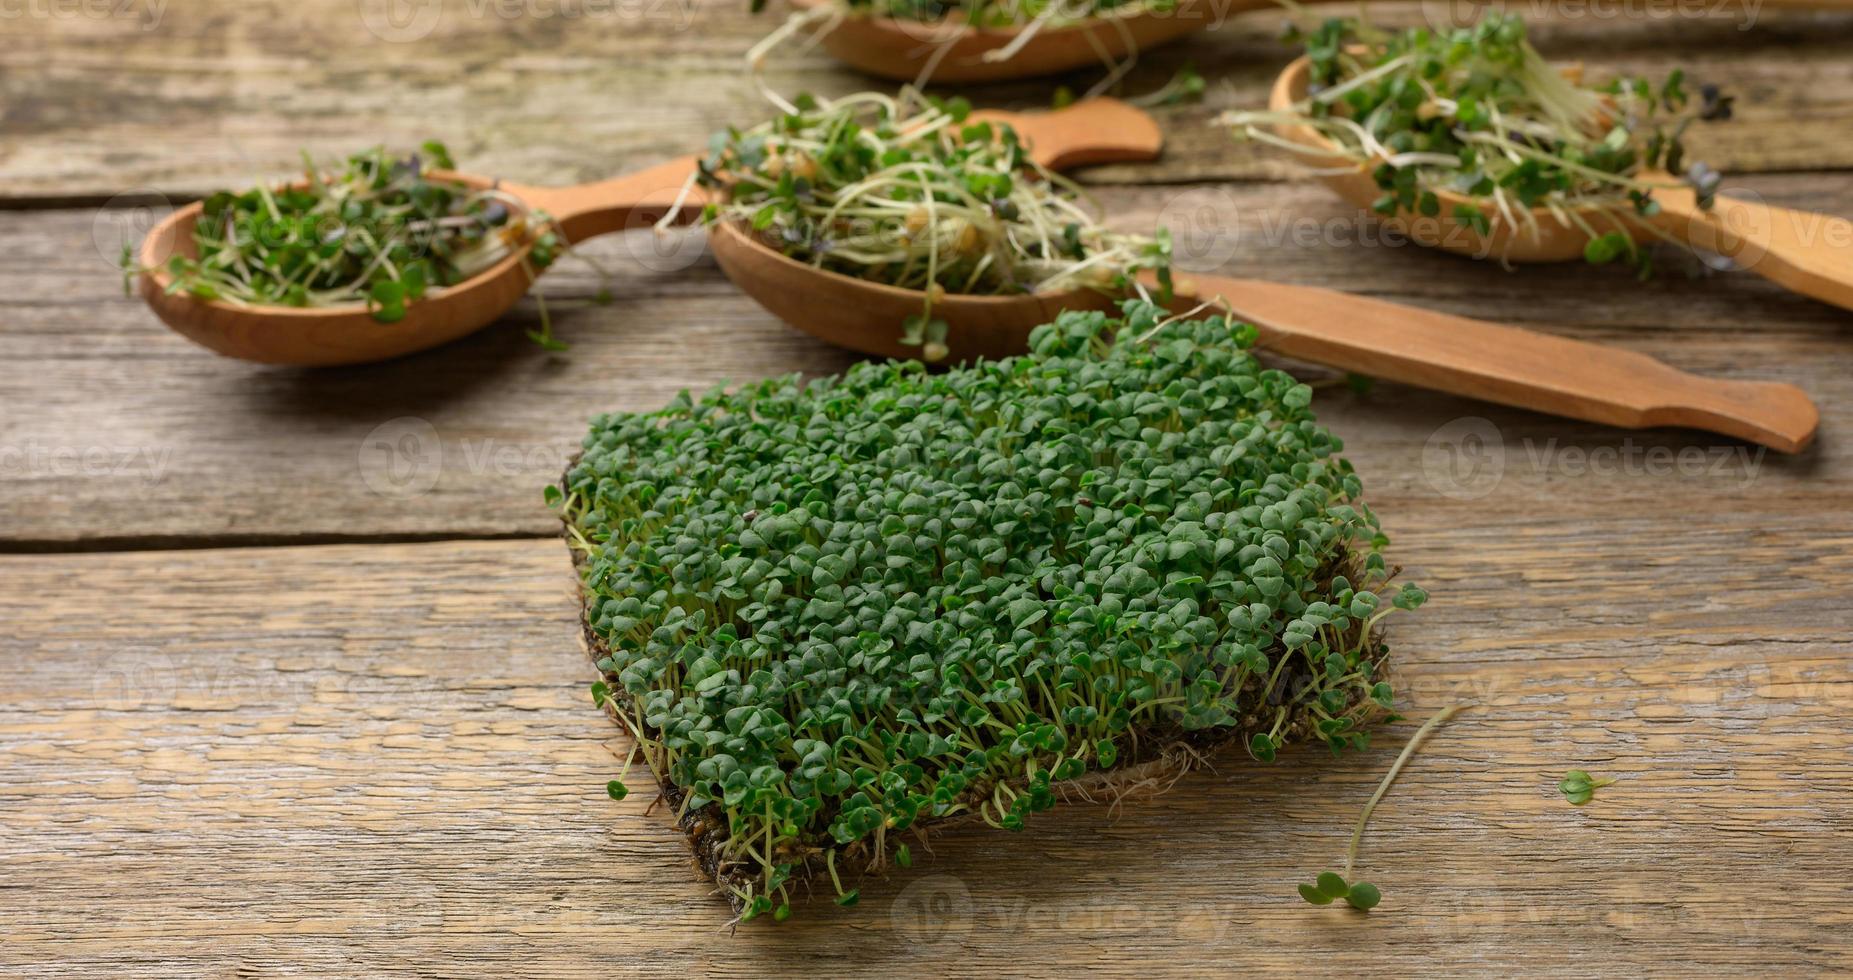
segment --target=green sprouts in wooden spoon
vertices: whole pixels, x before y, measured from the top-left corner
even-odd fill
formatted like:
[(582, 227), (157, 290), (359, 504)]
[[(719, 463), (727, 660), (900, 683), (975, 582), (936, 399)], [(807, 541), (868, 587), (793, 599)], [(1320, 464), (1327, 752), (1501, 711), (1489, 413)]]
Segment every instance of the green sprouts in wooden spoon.
[(736, 222), (782, 253), (820, 268), (925, 293), (920, 314), (903, 326), (908, 342), (922, 345), (924, 360), (943, 358), (945, 325), (932, 319), (935, 299), (945, 293), (1004, 295), (1087, 287), (1121, 293), (1139, 291), (1132, 272), (1153, 267), (1168, 282), (1169, 240), (1111, 232), (1097, 222), (1077, 185), (1033, 162), (1011, 126), (970, 120), (964, 100), (939, 101), (906, 87), (896, 96), (866, 92), (827, 102), (801, 96), (773, 121), (718, 135), (695, 180), (721, 193), (702, 215), (705, 222)]
[[(350, 156), (339, 169), (319, 169), (305, 152), (303, 178), (283, 186), (259, 186), (241, 193), (222, 191), (206, 199), (193, 233), (198, 258), (177, 255), (169, 260), (170, 290), (240, 306), (329, 307), (366, 304), (376, 320), (388, 324), (404, 318), (406, 306), (432, 291), (461, 283), (532, 242), (527, 261), (538, 270), (552, 263), (562, 245), (545, 214), (527, 211), (519, 200), (492, 187), (479, 189), (429, 174), (427, 165), (447, 170), (455, 166), (442, 143), (426, 142), (422, 153), (396, 159), (380, 147)], [(139, 272), (125, 249), (125, 273)]]
[(1687, 159), (1682, 139), (1692, 121), (1729, 119), (1732, 101), (1708, 85), (1695, 103), (1677, 69), (1657, 86), (1643, 79), (1619, 78), (1595, 89), (1548, 64), (1529, 43), (1520, 17), (1490, 12), (1475, 26), (1439, 32), (1420, 27), (1390, 34), (1350, 19), (1331, 19), (1302, 37), (1310, 63), (1309, 94), (1289, 111), (1234, 111), (1221, 117), (1241, 137), (1324, 158), (1330, 155), (1270, 132), (1277, 125), (1301, 125), (1316, 130), (1358, 166), (1370, 169), (1382, 194), (1373, 207), (1378, 213), (1438, 217), (1443, 193), (1473, 199), (1453, 207), (1451, 216), (1484, 235), (1504, 226), (1534, 237), (1541, 231), (1534, 207), (1591, 238), (1585, 258), (1599, 264), (1626, 256), (1649, 271), (1627, 228), (1655, 226), (1632, 219), (1657, 214), (1654, 192), (1669, 185), (1665, 170), (1696, 188), (1701, 204), (1708, 206), (1720, 180), (1715, 170)]

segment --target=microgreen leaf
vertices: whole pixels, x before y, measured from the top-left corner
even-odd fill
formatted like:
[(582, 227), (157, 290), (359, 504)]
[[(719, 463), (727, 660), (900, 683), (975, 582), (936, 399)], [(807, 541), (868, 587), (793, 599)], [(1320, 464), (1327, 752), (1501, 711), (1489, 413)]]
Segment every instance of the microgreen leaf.
[(1596, 779), (1584, 770), (1574, 769), (1568, 771), (1558, 785), (1559, 792), (1573, 805), (1581, 806), (1589, 802), (1593, 797), (1596, 789), (1613, 784), (1615, 779)]

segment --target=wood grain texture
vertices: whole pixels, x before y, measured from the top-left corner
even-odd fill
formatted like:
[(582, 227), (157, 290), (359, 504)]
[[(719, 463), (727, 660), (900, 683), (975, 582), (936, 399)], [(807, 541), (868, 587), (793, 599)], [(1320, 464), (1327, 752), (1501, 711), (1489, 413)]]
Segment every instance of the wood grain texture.
[[(169, 332), (137, 301), (122, 296), (107, 244), (133, 211), (0, 212), (0, 297), (0, 400), (24, 410), (0, 414), (0, 547), (96, 547), (100, 544), (551, 534), (554, 522), (539, 506), (539, 488), (556, 476), (596, 411), (653, 409), (679, 391), (791, 371), (830, 372), (849, 364), (851, 356), (789, 329), (732, 289), (706, 256), (659, 258), (647, 233), (595, 241), (587, 249), (615, 274), (613, 305), (588, 306), (600, 279), (567, 260), (541, 282), (571, 352), (550, 357), (520, 335), (538, 322), (531, 297), (492, 328), (438, 350), (381, 365), (314, 371), (267, 368), (216, 357)], [(1181, 266), (1333, 288), (1629, 348), (1700, 375), (1795, 383), (1823, 409), (1822, 445), (1799, 460), (1765, 461), (1780, 492), (1710, 480), (1600, 478), (1570, 493), (1562, 477), (1538, 475), (1524, 496), (1532, 505), (1581, 511), (1678, 494), (1721, 508), (1764, 497), (1799, 511), (1843, 500), (1851, 473), (1833, 448), (1853, 402), (1853, 378), (1839, 368), (1853, 317), (1740, 273), (1689, 280), (1696, 264), (1673, 253), (1661, 279), (1639, 284), (1623, 268), (1531, 267), (1512, 272), (1411, 246), (1387, 247), (1360, 218), (1314, 184), (1103, 188), (1101, 202), (1129, 230), (1166, 222), (1178, 230)], [(1431, 436), (1459, 417), (1485, 417), (1504, 435), (1514, 470), (1536, 471), (1523, 449), (1555, 439), (1567, 447), (1708, 448), (1707, 437), (1667, 430), (1633, 435), (1384, 384), (1365, 397), (1334, 389), (1318, 405), (1389, 500), (1434, 496), (1420, 469)], [(1853, 188), (1835, 176), (1775, 175), (1743, 181), (1771, 201), (1853, 215)]]
[[(700, 149), (712, 131), (769, 114), (744, 72), (743, 52), (782, 20), (782, 10), (753, 18), (737, 0), (424, 0), (391, 6), (388, 0), (255, 0), (233, 4), (165, 3), (160, 18), (149, 16), (158, 0), (115, 0), (123, 16), (0, 18), (0, 198), (96, 202), (149, 191), (188, 197), (298, 170), (302, 147), (333, 155), (378, 141), (408, 147), (433, 136), (447, 140), (465, 169), (527, 183), (571, 184), (601, 179)], [(1677, 66), (1739, 94), (1737, 120), (1693, 134), (1695, 154), (1727, 172), (1837, 168), (1853, 164), (1853, 138), (1841, 123), (1853, 109), (1853, 14), (1761, 11), (1751, 24), (1737, 13), (1631, 22), (1611, 16), (1617, 4), (1563, 4), (1554, 14), (1539, 4), (1524, 7), (1546, 56), (1587, 61), (1594, 72), (1663, 74)], [(1274, 39), (1281, 17), (1259, 12), (1147, 54), (1123, 87), (1128, 94), (1156, 90), (1187, 60), (1213, 82), (1205, 102), (1167, 113), (1171, 152), (1157, 168), (1112, 167), (1093, 174), (1097, 182), (1138, 183), (1284, 176), (1294, 168), (1275, 150), (1235, 146), (1208, 122), (1223, 108), (1263, 106), (1270, 83), (1294, 52)], [(837, 94), (890, 84), (845, 70), (821, 50), (792, 47), (768, 58), (765, 79), (777, 91)], [(1015, 108), (1046, 106), (1055, 83), (1083, 91), (1099, 77), (1098, 71), (971, 91), (983, 103)], [(1422, 23), (1421, 4), (1395, 3), (1371, 8), (1386, 24)]]
[[(0, 964), (11, 975), (484, 974), (689, 976), (1014, 974), (1083, 970), (1200, 977), (1205, 971), (1358, 973), (1831, 971), (1853, 969), (1845, 872), (1853, 692), (1847, 633), (1853, 530), (1844, 513), (1810, 519), (1636, 508), (1581, 520), (1538, 515), (1523, 527), (1475, 527), (1443, 509), (1409, 506), (1388, 514), (1395, 554), (1436, 598), (1390, 631), (1413, 716), (1466, 699), (1480, 705), (1437, 733), (1372, 823), (1359, 866), (1387, 895), (1371, 917), (1302, 905), (1293, 885), (1341, 861), (1351, 820), (1410, 727), (1402, 724), (1367, 753), (1333, 761), (1322, 751), (1294, 750), (1270, 768), (1227, 754), (1164, 797), (1121, 808), (1063, 807), (1019, 835), (960, 829), (844, 911), (819, 898), (781, 928), (759, 923), (728, 936), (724, 904), (694, 878), (683, 844), (642, 792), (616, 805), (601, 790), (625, 745), (584, 692), (593, 673), (575, 644), (569, 565), (558, 541), (478, 542), (0, 558), (6, 673), (0, 695), (0, 891), (8, 895)], [(1568, 807), (1552, 787), (1572, 765), (1621, 778), (1586, 808)]]
[[(552, 357), (520, 336), (538, 320), (532, 297), (487, 331), (419, 356), (367, 367), (307, 372), (234, 363), (191, 346), (122, 292), (113, 264), (122, 242), (189, 195), (294, 168), (297, 149), (446, 138), (466, 168), (544, 185), (595, 180), (696, 149), (715, 127), (764, 114), (739, 57), (773, 23), (724, 0), (632, 0), (587, 16), (538, 16), (536, 4), (443, 0), (426, 41), (392, 44), (366, 28), (385, 0), (163, 4), (142, 0), (120, 16), (0, 16), (0, 508), (0, 552), (0, 561), (0, 974), (11, 976), (827, 976), (1292, 973), (1420, 975), (1809, 975), (1853, 972), (1853, 823), (1852, 470), (1842, 449), (1853, 405), (1846, 355), (1853, 316), (1738, 273), (1689, 280), (1687, 259), (1645, 285), (1618, 269), (1496, 268), (1381, 240), (1367, 222), (1272, 154), (1234, 146), (1207, 122), (1224, 107), (1258, 105), (1289, 52), (1271, 39), (1278, 17), (1253, 15), (1143, 58), (1127, 89), (1155, 89), (1187, 58), (1214, 80), (1206, 104), (1168, 110), (1165, 161), (1086, 172), (1122, 228), (1175, 227), (1185, 269), (1324, 286), (1631, 348), (1698, 374), (1799, 384), (1824, 412), (1815, 448), (1793, 460), (1675, 430), (1624, 433), (1397, 387), (1321, 389), (1319, 415), (1345, 438), (1402, 561), (1435, 601), (1391, 622), (1400, 689), (1413, 718), (1464, 699), (1478, 703), (1429, 742), (1372, 823), (1359, 867), (1387, 896), (1370, 917), (1302, 905), (1293, 886), (1341, 862), (1350, 823), (1412, 724), (1356, 757), (1293, 750), (1272, 768), (1225, 756), (1163, 798), (1122, 808), (1064, 807), (1017, 835), (962, 828), (845, 911), (818, 900), (784, 927), (725, 930), (726, 908), (689, 869), (684, 844), (643, 793), (614, 804), (600, 790), (627, 746), (589, 701), (569, 565), (539, 498), (598, 410), (654, 408), (679, 391), (788, 371), (839, 371), (852, 357), (784, 327), (727, 285), (711, 261), (632, 235), (593, 242), (618, 301), (592, 306), (600, 278), (570, 261), (542, 282), (571, 353)], [(1540, 48), (1599, 73), (1689, 71), (1738, 92), (1738, 120), (1699, 133), (1699, 153), (1772, 203), (1852, 217), (1853, 15), (1784, 13), (1623, 23), (1568, 3), (1537, 26)], [(838, 94), (876, 84), (795, 49), (767, 63), (773, 86)], [(981, 103), (1041, 107), (1056, 80), (1084, 90), (1092, 72), (971, 92)], [(1566, 806), (1552, 786), (1572, 766), (1621, 779), (1585, 808)], [(1417, 23), (1420, 7), (1372, 6), (1392, 23)]]

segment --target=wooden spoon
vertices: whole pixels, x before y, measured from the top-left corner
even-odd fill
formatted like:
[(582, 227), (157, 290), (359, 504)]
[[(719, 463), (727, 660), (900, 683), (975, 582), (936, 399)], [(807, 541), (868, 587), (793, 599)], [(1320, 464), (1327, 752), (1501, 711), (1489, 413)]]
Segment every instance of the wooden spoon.
[[(186, 337), (221, 354), (264, 363), (315, 366), (362, 363), (400, 356), (451, 341), (487, 325), (516, 303), (529, 289), (536, 273), (526, 264), (526, 246), (464, 283), (432, 293), (408, 305), (405, 318), (390, 324), (377, 322), (363, 304), (318, 308), (238, 305), (167, 291), (172, 279), (165, 266), (173, 254), (198, 257), (192, 233), (202, 207), (198, 202), (180, 209), (150, 231), (140, 250), (140, 294), (165, 323)], [(1153, 160), (1162, 149), (1162, 134), (1148, 114), (1115, 99), (1094, 99), (1048, 113), (977, 112), (972, 116), (1011, 124), (1038, 160), (1053, 170), (1096, 163)], [(502, 182), (498, 185), (533, 210), (544, 211), (556, 221), (569, 244), (621, 229), (646, 227), (666, 214), (696, 166), (697, 158), (689, 155), (623, 177), (575, 187), (543, 188)], [(692, 224), (704, 203), (697, 187), (686, 202), (681, 217)], [(491, 178), (462, 174), (440, 174), (473, 187), (491, 186)]]
[[(1259, 327), (1262, 345), (1294, 358), (1438, 391), (1625, 428), (1680, 426), (1724, 433), (1791, 454), (1812, 442), (1819, 414), (1804, 392), (1788, 384), (1697, 377), (1637, 353), (1317, 288), (1252, 280), (1193, 275), (1179, 277), (1172, 309), (1182, 311), (1209, 300)], [(923, 308), (924, 294), (823, 270), (773, 251), (728, 222), (710, 229), (709, 247), (732, 282), (785, 322), (829, 342), (881, 357), (917, 358), (920, 349), (900, 343), (900, 323)], [(1025, 352), (1030, 331), (1065, 309), (1111, 309), (1116, 297), (1080, 288), (1067, 292), (1004, 297), (949, 294), (934, 303), (934, 315), (947, 322), (950, 359), (994, 358)]]
[[(862, 71), (884, 78), (913, 82), (930, 64), (935, 83), (964, 84), (1037, 77), (1113, 61), (1214, 25), (1231, 14), (1274, 7), (1274, 0), (1182, 0), (1169, 12), (1142, 10), (1127, 15), (1098, 18), (1081, 23), (1043, 29), (1007, 57), (996, 56), (1016, 41), (1023, 28), (976, 28), (952, 19), (931, 22), (849, 14), (819, 39), (831, 55)], [(812, 11), (841, 0), (791, 0), (793, 8)]]
[[(1625, 231), (1639, 244), (1659, 241), (1654, 229), (1705, 252), (1721, 255), (1794, 291), (1841, 307), (1853, 309), (1853, 223), (1838, 217), (1773, 206), (1736, 196), (1718, 196), (1709, 210), (1698, 207), (1696, 190), (1684, 184), (1656, 189), (1653, 196), (1662, 210), (1652, 218), (1629, 217)], [(1384, 225), (1416, 242), (1476, 258), (1500, 257), (1523, 263), (1582, 261), (1590, 236), (1578, 226), (1566, 225), (1544, 208), (1532, 208), (1539, 235), (1501, 222), (1486, 236), (1453, 218), (1455, 205), (1474, 202), (1470, 198), (1442, 190), (1439, 214), (1433, 218), (1404, 215), (1380, 218)], [(1345, 200), (1368, 211), (1381, 193), (1368, 168), (1336, 154), (1336, 147), (1321, 134), (1304, 125), (1277, 126), (1280, 136), (1309, 147), (1335, 151), (1330, 158), (1308, 158), (1311, 166), (1347, 172), (1321, 174), (1319, 178)], [(1304, 56), (1288, 66), (1277, 79), (1270, 96), (1270, 109), (1286, 112), (1306, 97), (1310, 67)], [(1615, 230), (1608, 218), (1584, 212), (1598, 232)], [(1649, 182), (1678, 183), (1670, 174), (1643, 174)]]

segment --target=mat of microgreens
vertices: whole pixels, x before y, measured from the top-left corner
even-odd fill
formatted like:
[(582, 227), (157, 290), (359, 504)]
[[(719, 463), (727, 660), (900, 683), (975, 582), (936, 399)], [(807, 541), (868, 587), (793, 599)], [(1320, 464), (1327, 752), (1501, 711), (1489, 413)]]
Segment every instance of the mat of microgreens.
[(1239, 741), (1264, 762), (1293, 737), (1322, 738), (1335, 752), (1364, 744), (1366, 727), (1390, 705), (1377, 620), (1426, 597), (1418, 587), (1391, 588), (1379, 528), (1337, 438), (1313, 420), (1310, 388), (1252, 356), (1253, 327), (1220, 318), (1164, 320), (1158, 307), (1129, 302), (1121, 318), (1071, 312), (1032, 333), (1030, 355), (933, 372), (916, 362), (862, 363), (839, 377), (779, 378), (675, 400), (661, 411), (597, 417), (577, 460), (547, 497), (561, 512), (581, 576), (586, 633), (605, 678), (592, 693), (634, 737), (705, 870), (744, 916), (786, 917), (800, 883), (855, 902), (847, 880), (892, 861), (910, 866), (909, 839), (951, 819), (974, 819), (1014, 831), (1073, 786), (1112, 796), (1115, 775)]

